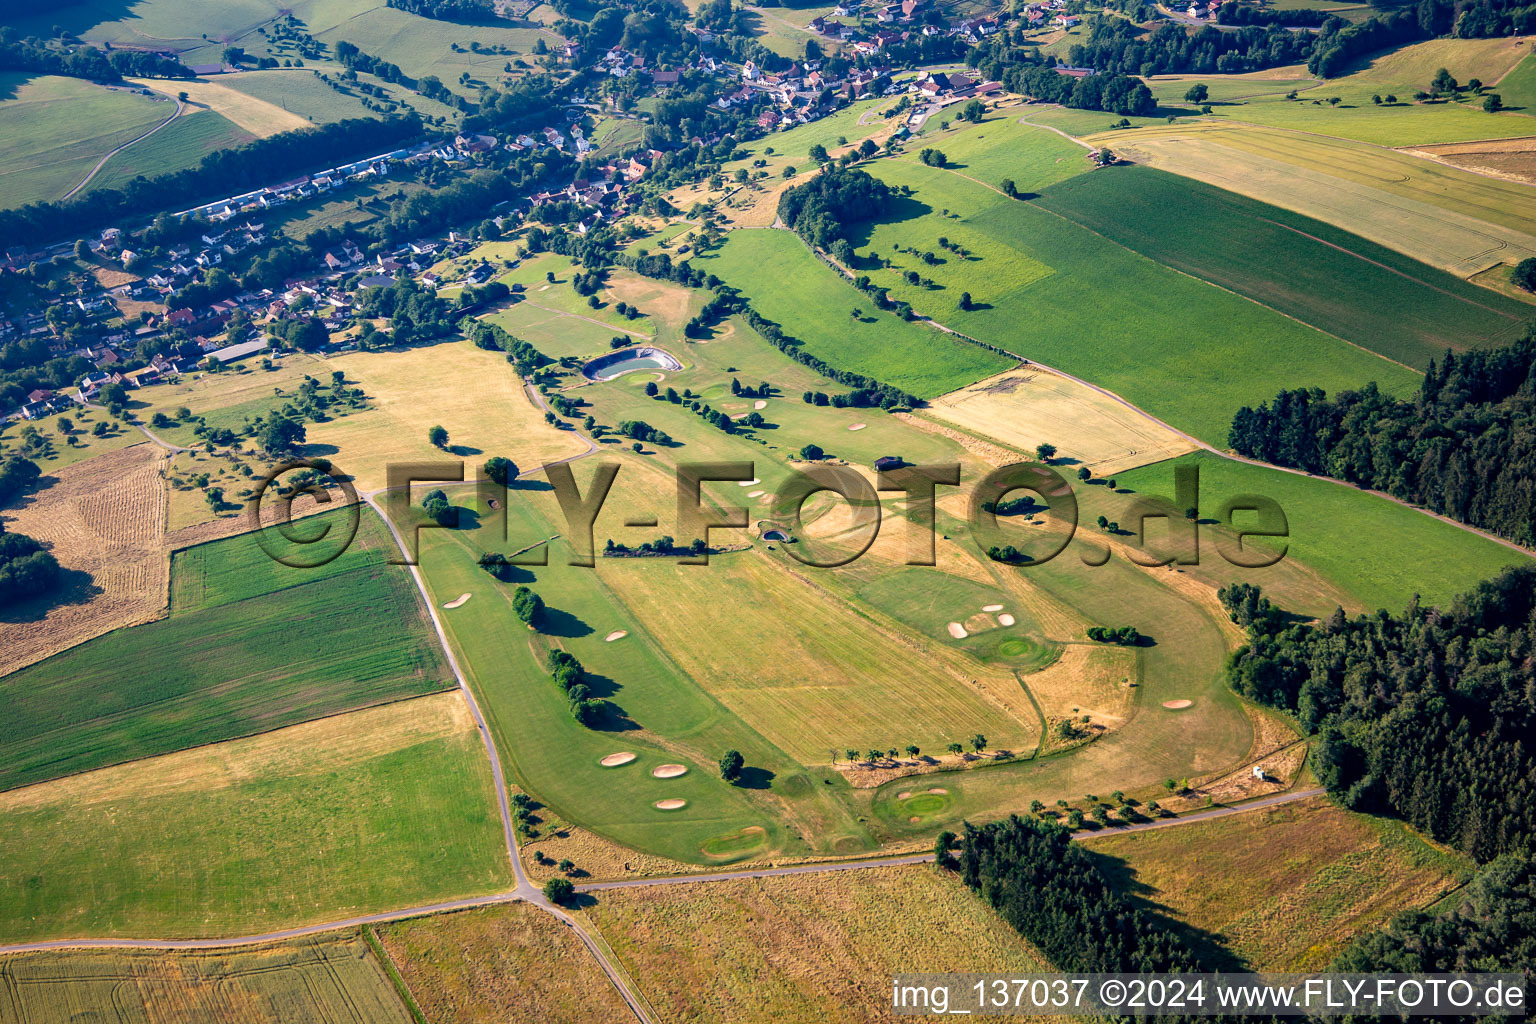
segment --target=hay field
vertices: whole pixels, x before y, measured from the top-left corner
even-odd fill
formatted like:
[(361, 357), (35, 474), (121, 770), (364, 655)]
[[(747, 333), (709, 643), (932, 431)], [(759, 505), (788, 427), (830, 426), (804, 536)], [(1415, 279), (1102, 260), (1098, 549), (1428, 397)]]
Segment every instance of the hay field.
[(235, 79), (267, 72), (244, 72), (221, 76), (215, 81), (204, 78), (171, 82), (163, 79), (128, 79), (136, 85), (174, 97), (184, 91), (192, 104), (216, 111), (233, 123), (259, 139), (286, 131), (310, 127), (308, 118), (241, 91), (235, 87)]
[[(376, 516), (365, 510), (352, 548), (319, 570), (294, 569), (270, 560), (250, 533), (180, 552), (173, 563), (174, 592), (169, 618), (104, 635), (7, 676), (0, 685), (9, 713), (0, 728), (0, 787), (8, 788), (293, 724), (347, 710), (445, 689), (454, 685), (407, 573), (382, 565), (393, 545)], [(110, 492), (85, 507), (105, 517), (104, 539), (139, 528)], [(344, 513), (330, 512), (293, 528), (300, 533), (326, 526), (341, 528)], [(157, 531), (155, 541), (137, 572), (165, 572)], [(153, 496), (135, 495), (130, 509), (141, 516), (157, 514)], [(155, 611), (164, 606), (164, 582), (153, 589)]]
[[(1038, 201), (1041, 205), (1155, 260), (1231, 290), (1367, 350), (1421, 369), (1448, 349), (1493, 347), (1520, 338), (1528, 312), (1523, 304), (1499, 297), (1325, 223), (1151, 168), (1129, 167), (1081, 177), (1046, 190)], [(1389, 309), (1379, 301), (1387, 293), (1394, 297)]]
[(1091, 468), (1098, 475), (1108, 475), (1195, 449), (1194, 443), (1099, 392), (1041, 368), (1026, 365), (939, 397), (930, 403), (924, 414), (991, 438), (1028, 454), (1045, 441), (1057, 445), (1060, 458), (1072, 459)]
[(1087, 840), (1089, 849), (1106, 857), (1117, 888), (1128, 891), (1195, 932), (1220, 939), (1248, 969), (1263, 971), (1319, 971), (1355, 936), (1380, 927), (1399, 911), (1425, 908), (1465, 880), (1473, 867), (1460, 856), (1434, 849), (1400, 823), (1348, 812), (1319, 797), (1261, 811), (1177, 828)]
[(730, 1024), (765, 1021), (891, 1021), (889, 977), (902, 971), (1021, 972), (1051, 970), (1041, 956), (953, 876), (942, 876), (926, 865), (599, 893), (589, 914), (658, 1015), (681, 1024)]
[(477, 729), (460, 693), (454, 692), (333, 717), (243, 739), (121, 765), (0, 795), (0, 936), (6, 942), (77, 936), (209, 936), (245, 934), (506, 889), (512, 882), (489, 768)]
[(80, 79), (9, 72), (0, 74), (0, 137), (6, 138), (6, 159), (0, 171), (0, 206), (19, 207), (29, 203), (57, 200), (83, 179), (101, 158), (116, 147), (132, 140), (175, 113), (175, 104), (159, 102), (123, 89), (110, 89)]
[(301, 1021), (325, 1021), (334, 1024), (410, 1024), (410, 1015), (364, 939), (355, 933), (332, 934), (306, 940), (249, 949), (200, 951), (98, 950), (55, 951), (0, 957), (0, 1021), (4, 1024), (56, 1024), (86, 1020), (108, 1024), (286, 1024)]
[(543, 911), (520, 903), (403, 921), (379, 928), (379, 939), (428, 1020), (473, 1024), (502, 1024), (509, 1021), (558, 1021), (573, 1024), (604, 1024), (631, 1016), (627, 1007), (590, 952), (565, 925)]
[(45, 599), (7, 607), (0, 618), (0, 676), (110, 631), (160, 617), (166, 605), (169, 569), (163, 547), (167, 501), (161, 476), (164, 454), (158, 447), (145, 443), (111, 452), (57, 470), (46, 467), (42, 482), (48, 484), (5, 512), (5, 529), (31, 536), (47, 544), (65, 572), (60, 591)]
[(1321, 220), (1464, 278), (1501, 262), (1513, 264), (1536, 253), (1536, 198), (1522, 185), (1475, 174), (1403, 152), (1256, 126), (1201, 124), (1140, 129), (1136, 132), (1090, 135), (1087, 140), (1109, 146), (1133, 159)]

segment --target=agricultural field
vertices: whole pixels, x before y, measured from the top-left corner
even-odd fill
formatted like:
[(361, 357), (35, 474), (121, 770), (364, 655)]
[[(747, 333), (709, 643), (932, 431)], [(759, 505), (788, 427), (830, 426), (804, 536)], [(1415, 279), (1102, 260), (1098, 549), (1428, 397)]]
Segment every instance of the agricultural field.
[(368, 944), (357, 934), (332, 934), (308, 940), (240, 950), (173, 952), (135, 950), (44, 952), (0, 957), (0, 1020), (0, 1024), (52, 1024), (80, 1019), (107, 1024), (159, 1024), (195, 1020), (205, 1024), (288, 1024), (295, 1021), (324, 1020), (344, 1024), (410, 1024), (411, 1017)]
[[(856, 230), (857, 270), (948, 327), (1099, 385), (1167, 422), (1210, 443), (1223, 443), (1235, 408), (1271, 397), (1281, 387), (1320, 385), (1332, 390), (1377, 380), (1387, 392), (1405, 393), (1417, 385), (1415, 373), (1301, 324), (1273, 310), (1146, 259), (1031, 202), (1019, 202), (954, 173), (905, 158), (875, 162), (870, 170), (887, 182), (915, 190), (889, 219)], [(790, 334), (809, 330), (792, 317), (783, 321)], [(972, 310), (957, 308), (962, 289), (972, 294)], [(909, 270), (931, 281), (929, 286), (908, 284)], [(941, 252), (940, 237), (969, 253)], [(869, 256), (871, 250), (893, 265), (879, 268)], [(934, 264), (912, 253), (935, 252)]]
[[(1278, 502), (1286, 513), (1290, 535), (1286, 562), (1295, 559), (1318, 573), (1351, 599), (1346, 605), (1350, 611), (1402, 610), (1416, 592), (1426, 604), (1446, 601), (1526, 557), (1501, 544), (1353, 487), (1274, 468), (1252, 465), (1199, 452), (1179, 459), (1200, 466), (1201, 508), (1214, 511), (1227, 496), (1260, 493)], [(1168, 463), (1119, 474), (1120, 488), (1164, 496), (1172, 495), (1172, 472)], [(1267, 578), (1276, 568), (1244, 570), (1245, 580), (1267, 587)], [(1332, 609), (1310, 603), (1293, 609), (1322, 617)], [(1258, 546), (1279, 543), (1255, 537), (1244, 543)]]
[(1395, 151), (1341, 140), (1261, 127), (1198, 123), (1093, 135), (1088, 139), (1132, 159), (1323, 221), (1463, 278), (1500, 263), (1514, 264), (1536, 252), (1536, 201), (1522, 184), (1474, 173), (1406, 151)]
[(1022, 120), (1029, 107), (1005, 106), (992, 111), (979, 125), (958, 120), (948, 131), (939, 131), (936, 124), (922, 134), (922, 145), (941, 148), (955, 172), (996, 187), (1005, 179), (1012, 179), (1021, 192), (1034, 192), (1088, 171), (1091, 166), (1088, 148)]
[(106, 188), (119, 188), (137, 176), (154, 177), (197, 166), (205, 156), (219, 150), (235, 147), (253, 140), (256, 136), (214, 110), (193, 110), (177, 118), (163, 129), (133, 145), (110, 159), (90, 182), (85, 191)]
[(129, 79), (135, 85), (161, 93), (173, 99), (184, 92), (192, 110), (203, 108), (215, 111), (256, 138), (263, 138), (286, 131), (309, 127), (311, 120), (281, 105), (270, 103), (236, 87), (237, 81), (262, 72), (247, 72), (189, 81), (157, 79)]
[[(1083, 176), (1046, 190), (1038, 202), (1042, 206), (1154, 260), (1226, 288), (1351, 343), (1420, 370), (1447, 350), (1505, 345), (1521, 335), (1530, 309), (1324, 223), (1153, 169), (1134, 167)], [(1379, 302), (1390, 293), (1390, 310)]]
[(1463, 857), (1436, 849), (1398, 822), (1347, 812), (1321, 796), (1261, 811), (1178, 828), (1088, 839), (1087, 848), (1110, 859), (1116, 887), (1176, 921), (1199, 944), (1221, 943), (1240, 963), (1234, 968), (1261, 971), (1320, 971), (1356, 935), (1381, 927), (1399, 911), (1424, 909), (1469, 878), (1473, 866)]
[(585, 946), (562, 924), (547, 913), (523, 903), (511, 904), (404, 921), (379, 928), (379, 939), (427, 1020), (458, 1022), (462, 1024), (499, 1024), (514, 1020), (556, 1020), (573, 1024), (602, 1024), (623, 1018), (630, 1012)]
[[(4, 760), (0, 788), (8, 789), (187, 747), (215, 742), (450, 687), (454, 682), (431, 635), (410, 578), (383, 566), (392, 542), (373, 513), (363, 512), (355, 542), (346, 552), (319, 570), (294, 569), (271, 560), (251, 534), (179, 551), (172, 562), (170, 612), (165, 619), (106, 635), (7, 676), (0, 683), (10, 711), (0, 732)], [(344, 528), (345, 511), (327, 514), (293, 529)], [(123, 680), (124, 665), (144, 666), (142, 674)]]
[(485, 749), (463, 697), (457, 691), (331, 717), (248, 738), (195, 748), (0, 794), (0, 932), (9, 942), (78, 936), (223, 936), (249, 934), (508, 889), (513, 883)]
[(124, 88), (109, 88), (73, 78), (7, 72), (0, 75), (0, 133), (6, 140), (7, 157), (0, 169), (0, 201), (7, 207), (19, 207), (29, 203), (57, 200), (75, 186), (112, 150), (137, 138), (176, 113), (174, 104), (155, 100)]
[(696, 263), (743, 291), (758, 312), (805, 342), (805, 350), (839, 368), (861, 373), (924, 398), (937, 396), (1008, 368), (1012, 363), (1006, 357), (942, 337), (928, 327), (907, 323), (875, 307), (870, 299), (817, 260), (797, 237), (786, 231), (741, 231), (732, 234), (723, 248)]
[(888, 977), (901, 972), (973, 971), (1007, 973), (1051, 970), (1047, 962), (953, 876), (942, 876), (926, 865), (603, 892), (588, 913), (660, 1019), (681, 1022), (746, 1022), (766, 1020), (876, 1021), (889, 1019)]
[(383, 180), (350, 185), (333, 193), (336, 197), (321, 203), (310, 203), (269, 213), (265, 218), (265, 224), (273, 228), (280, 227), (289, 238), (301, 242), (318, 231), (349, 226), (362, 227), (375, 223), (387, 214), (390, 199), (398, 195), (412, 195), (426, 187), (415, 182)]

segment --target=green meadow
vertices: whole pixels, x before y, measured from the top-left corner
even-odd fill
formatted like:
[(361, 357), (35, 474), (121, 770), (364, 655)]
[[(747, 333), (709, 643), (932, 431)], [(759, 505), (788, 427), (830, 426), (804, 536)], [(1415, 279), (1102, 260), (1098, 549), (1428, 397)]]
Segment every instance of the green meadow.
[[(0, 725), (0, 790), (109, 765), (260, 732), (348, 710), (449, 688), (453, 681), (429, 629), (408, 575), (384, 564), (389, 540), (376, 516), (364, 510), (356, 541), (342, 556), (317, 570), (290, 568), (268, 559), (250, 533), (179, 552), (172, 561), (172, 605), (166, 619), (110, 633), (7, 676), (0, 684), (9, 711)], [(344, 526), (345, 512), (324, 514), (293, 526), (295, 533)]]
[(196, 110), (177, 119), (163, 129), (114, 156), (90, 182), (87, 191), (106, 188), (120, 188), (136, 176), (154, 177), (196, 166), (208, 154), (252, 141), (256, 137), (213, 110)]

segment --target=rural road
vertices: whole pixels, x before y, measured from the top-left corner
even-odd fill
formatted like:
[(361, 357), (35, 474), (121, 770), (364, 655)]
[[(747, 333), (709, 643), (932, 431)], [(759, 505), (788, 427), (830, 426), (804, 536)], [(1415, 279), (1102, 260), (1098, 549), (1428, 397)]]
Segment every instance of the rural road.
[[(0, 946), (0, 954), (83, 948), (208, 949), (246, 946), (314, 935), (336, 930), (446, 912), (523, 901), (535, 903), (570, 924), (571, 917), (541, 899), (531, 900), (521, 889), (528, 884), (519, 867), (520, 889), (510, 892), (413, 907), (248, 936), (224, 938), (169, 940), (115, 938), (93, 939), (66, 939)], [(576, 887), (579, 893), (658, 886), (776, 877), (919, 864), (933, 861), (933, 853), (894, 857), (802, 864), (779, 867), (598, 882)], [(1181, 826), (1252, 812), (1322, 795), (1322, 788), (1308, 788), (1234, 805), (1223, 806), (1170, 819), (1074, 833), (1072, 838), (1078, 841)], [(594, 951), (579, 926), (572, 925)], [(608, 968), (606, 958), (598, 954), (599, 963)]]
[(88, 184), (111, 158), (124, 150), (161, 130), (182, 115), (186, 105), (177, 98), (175, 112), (166, 119), (135, 138), (114, 149), (101, 158), (88, 174), (77, 184), (61, 197), (61, 201), (71, 198)]

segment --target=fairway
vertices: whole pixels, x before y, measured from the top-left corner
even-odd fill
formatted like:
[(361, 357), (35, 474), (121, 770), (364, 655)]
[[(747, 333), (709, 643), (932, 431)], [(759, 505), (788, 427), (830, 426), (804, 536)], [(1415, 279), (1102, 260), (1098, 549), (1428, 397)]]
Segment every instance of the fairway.
[[(1416, 592), (1426, 604), (1445, 602), (1509, 565), (1526, 561), (1527, 556), (1409, 508), (1349, 486), (1198, 452), (1178, 460), (1199, 465), (1202, 513), (1212, 515), (1224, 499), (1241, 494), (1260, 494), (1274, 499), (1286, 511), (1290, 534), (1288, 555), (1317, 571), (1354, 600), (1352, 610), (1403, 609)], [(1172, 474), (1167, 463), (1121, 474), (1120, 487), (1167, 497), (1172, 494)], [(1278, 568), (1244, 570), (1244, 580), (1262, 586)], [(1331, 607), (1294, 607), (1310, 615), (1326, 616)], [(1251, 539), (1246, 544), (1263, 545), (1267, 541)]]
[(1448, 349), (1492, 347), (1513, 342), (1522, 332), (1530, 310), (1524, 304), (1498, 296), (1324, 223), (1151, 168), (1129, 167), (1081, 177), (1046, 190), (1039, 204), (1154, 260), (1227, 288), (1361, 347), (1421, 370)]
[(1089, 139), (1134, 159), (1323, 221), (1463, 278), (1502, 262), (1513, 264), (1536, 253), (1536, 196), (1524, 185), (1478, 174), (1402, 152), (1300, 133), (1253, 126), (1200, 123), (1091, 135)]
[(174, 102), (157, 101), (122, 88), (112, 89), (75, 78), (0, 72), (0, 136), (6, 140), (6, 159), (0, 170), (0, 207), (18, 207), (31, 203), (57, 200), (79, 183), (101, 159), (115, 148), (138, 137), (175, 113)]
[(1320, 971), (1356, 935), (1382, 926), (1398, 911), (1424, 909), (1467, 879), (1472, 865), (1455, 854), (1438, 851), (1397, 822), (1344, 811), (1322, 796), (1284, 806), (1177, 828), (1089, 839), (1086, 848), (1111, 859), (1107, 866), (1117, 889), (1135, 896), (1208, 938), (1216, 937), (1242, 961), (1243, 969), (1266, 971)]
[[(0, 684), (9, 712), (0, 726), (0, 788), (7, 789), (121, 762), (264, 731), (351, 709), (448, 688), (453, 683), (406, 571), (382, 564), (392, 543), (374, 513), (364, 510), (357, 538), (345, 554), (318, 570), (293, 569), (270, 560), (248, 534), (179, 552), (173, 561), (171, 610), (168, 618), (109, 634), (7, 676)], [(295, 531), (341, 524), (344, 513), (326, 513)], [(137, 666), (126, 678), (123, 666)]]
[[(875, 307), (871, 299), (816, 260), (799, 238), (787, 231), (745, 230), (732, 232), (724, 248), (694, 262), (742, 291), (757, 311), (805, 343), (805, 350), (839, 369), (861, 373), (926, 399), (934, 397), (1008, 368), (1013, 362), (1001, 355), (946, 338), (930, 328), (905, 322)], [(861, 312), (857, 320), (850, 314), (855, 308)], [(829, 381), (826, 390), (840, 390)]]
[(220, 936), (248, 934), (507, 889), (513, 883), (485, 750), (463, 696), (453, 692), (312, 722), (263, 735), (122, 765), (0, 795), (0, 942), (75, 936)]
[[(1176, 427), (1214, 444), (1224, 443), (1232, 411), (1271, 397), (1281, 387), (1321, 385), (1333, 390), (1378, 381), (1389, 393), (1405, 393), (1417, 384), (1417, 374), (1298, 323), (1275, 311), (1151, 261), (1030, 202), (1019, 202), (955, 174), (903, 158), (876, 161), (870, 169), (882, 179), (915, 190), (891, 220), (861, 227), (856, 236), (861, 272), (945, 325), (1103, 387)], [(971, 251), (965, 260), (946, 252), (933, 266), (911, 255), (910, 250), (940, 252), (940, 236)], [(910, 286), (902, 275), (919, 268), (937, 287)], [(879, 270), (867, 256), (870, 249), (893, 261), (894, 267)], [(961, 289), (972, 290), (973, 310), (957, 308)], [(802, 321), (790, 319), (783, 324), (793, 334), (803, 329)]]
[(179, 1020), (199, 1024), (292, 1024), (299, 1021), (324, 1021), (333, 1024), (410, 1024), (411, 1017), (363, 937), (353, 934), (330, 934), (312, 939), (249, 949), (176, 952), (139, 950), (53, 951), (0, 957), (0, 1024), (60, 1024), (74, 1020), (106, 1024), (168, 1024)]

